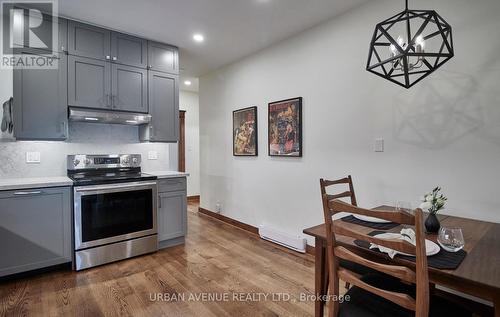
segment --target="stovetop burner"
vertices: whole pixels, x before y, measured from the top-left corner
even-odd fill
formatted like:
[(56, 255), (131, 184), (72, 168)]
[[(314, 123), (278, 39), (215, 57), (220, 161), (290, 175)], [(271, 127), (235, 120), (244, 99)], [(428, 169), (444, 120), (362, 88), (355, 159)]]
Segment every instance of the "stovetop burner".
[(141, 159), (141, 155), (73, 155), (68, 157), (68, 177), (73, 180), (74, 185), (78, 186), (117, 183), (142, 181), (149, 180), (154, 180), (158, 177), (143, 173), (142, 174), (140, 165)]

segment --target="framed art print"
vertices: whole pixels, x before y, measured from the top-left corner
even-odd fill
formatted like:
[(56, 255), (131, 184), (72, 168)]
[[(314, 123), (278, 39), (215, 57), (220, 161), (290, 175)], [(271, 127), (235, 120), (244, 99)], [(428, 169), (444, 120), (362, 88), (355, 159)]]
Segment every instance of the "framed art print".
[(253, 107), (250, 107), (233, 111), (233, 156), (258, 156), (257, 111), (257, 107)]
[(297, 157), (302, 157), (302, 97), (295, 98), (269, 103), (268, 108), (268, 152), (270, 156)]

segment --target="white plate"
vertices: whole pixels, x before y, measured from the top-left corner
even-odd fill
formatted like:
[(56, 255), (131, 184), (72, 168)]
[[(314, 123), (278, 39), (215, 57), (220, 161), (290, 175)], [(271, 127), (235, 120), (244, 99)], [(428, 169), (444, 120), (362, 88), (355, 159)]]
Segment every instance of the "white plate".
[[(427, 239), (425, 240), (426, 244), (426, 255), (428, 256), (432, 256), (438, 253), (439, 253), (440, 249), (441, 249), (439, 245)], [(401, 235), (400, 233), (384, 233), (376, 235), (374, 237), (382, 239), (398, 239), (402, 236)], [(399, 254), (407, 256), (413, 256), (415, 255), (408, 254), (401, 252), (398, 251), (398, 255)]]
[(392, 221), (388, 221), (383, 219), (372, 217), (355, 214), (353, 214), (353, 218), (354, 217), (360, 220), (368, 222), (377, 223), (389, 223)]

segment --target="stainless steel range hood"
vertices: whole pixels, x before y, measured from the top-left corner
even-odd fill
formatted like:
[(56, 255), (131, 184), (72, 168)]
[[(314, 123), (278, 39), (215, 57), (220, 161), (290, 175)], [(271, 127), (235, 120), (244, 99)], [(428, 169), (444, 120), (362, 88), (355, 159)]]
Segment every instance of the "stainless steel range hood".
[(69, 107), (69, 120), (78, 122), (101, 123), (113, 124), (136, 125), (141, 125), (149, 123), (151, 120), (151, 115), (147, 114), (115, 111), (101, 110), (91, 110), (82, 108), (74, 107)]

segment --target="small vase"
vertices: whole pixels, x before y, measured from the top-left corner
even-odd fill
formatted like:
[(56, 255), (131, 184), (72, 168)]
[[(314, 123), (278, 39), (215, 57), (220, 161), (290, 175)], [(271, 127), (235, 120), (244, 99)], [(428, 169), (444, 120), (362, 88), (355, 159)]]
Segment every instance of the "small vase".
[(440, 223), (436, 215), (437, 214), (429, 214), (425, 222), (426, 231), (429, 233), (438, 233), (438, 232), (440, 228)]

